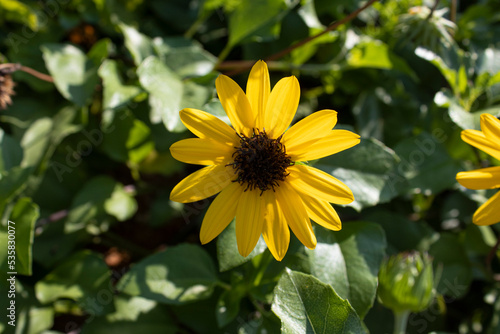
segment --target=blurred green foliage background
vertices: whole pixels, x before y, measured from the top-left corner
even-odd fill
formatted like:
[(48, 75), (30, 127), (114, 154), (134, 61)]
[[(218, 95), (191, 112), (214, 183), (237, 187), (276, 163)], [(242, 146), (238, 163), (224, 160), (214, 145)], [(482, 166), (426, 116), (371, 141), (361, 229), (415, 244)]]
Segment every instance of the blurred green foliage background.
[[(385, 256), (413, 250), (428, 253), (433, 259), (436, 297), (427, 310), (409, 316), (407, 333), (500, 333), (500, 262), (495, 248), (499, 227), (472, 225), (472, 214), (494, 191), (471, 191), (457, 185), (456, 172), (500, 164), (460, 140), (461, 129), (479, 129), (480, 113), (500, 114), (500, 3), (496, 1), (454, 1), (387, 0), (373, 3), (353, 20), (269, 63), (272, 85), (285, 75), (298, 76), (302, 94), (296, 121), (321, 108), (339, 111), (339, 127), (360, 133), (361, 145), (313, 163), (350, 186), (357, 201), (346, 207), (336, 207), (344, 224), (341, 232), (332, 232), (315, 225), (318, 247), (308, 251), (294, 238), (283, 262), (275, 262), (262, 240), (247, 259), (238, 255), (233, 223), (216, 241), (201, 247), (198, 237), (201, 220), (211, 200), (184, 205), (168, 200), (173, 185), (197, 168), (174, 161), (167, 148), (175, 141), (192, 136), (180, 122), (178, 111), (186, 107), (202, 109), (227, 120), (213, 86), (218, 73), (229, 74), (244, 87), (249, 66), (325, 29), (328, 25), (347, 16), (367, 2), (339, 0), (92, 0), (66, 0), (28, 1), (0, 0), (0, 63), (17, 63), (53, 77), (53, 84), (19, 69), (11, 74), (15, 84), (12, 102), (0, 116), (0, 333), (280, 333), (390, 333), (393, 329), (393, 313), (376, 301), (378, 269)], [(16, 327), (7, 324), (8, 263), (7, 258), (8, 220), (16, 222)]]

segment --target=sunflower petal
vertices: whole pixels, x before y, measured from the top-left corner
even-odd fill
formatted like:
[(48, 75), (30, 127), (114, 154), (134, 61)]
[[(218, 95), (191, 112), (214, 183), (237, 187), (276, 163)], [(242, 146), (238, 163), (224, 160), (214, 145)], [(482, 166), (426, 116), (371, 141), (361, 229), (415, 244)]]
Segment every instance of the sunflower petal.
[(236, 212), (236, 235), (238, 248), (239, 252), (243, 257), (247, 257), (252, 252), (258, 241), (262, 232), (264, 223), (262, 210), (263, 204), (259, 189), (255, 190), (250, 190), (243, 192), (240, 198)]
[(481, 129), (485, 135), (488, 139), (497, 143), (497, 146), (500, 145), (500, 120), (492, 115), (490, 114), (485, 114), (487, 113), (480, 115), (480, 119)]
[(317, 241), (308, 215), (301, 198), (297, 193), (292, 186), (290, 186), (287, 182), (283, 182), (276, 190), (275, 194), (286, 221), (295, 235), (301, 242), (303, 244), (310, 249), (314, 249), (316, 247)]
[(266, 106), (264, 120), (264, 127), (270, 138), (277, 138), (288, 128), (296, 112), (299, 103), (300, 95), (300, 87), (298, 81), (295, 76), (291, 76), (282, 79), (276, 83), (271, 92)]
[(221, 191), (214, 200), (208, 209), (203, 220), (200, 232), (200, 240), (203, 245), (211, 241), (221, 233), (229, 224), (233, 219), (235, 217), (238, 204), (240, 197), (243, 192), (240, 184), (235, 182), (229, 184), (226, 188)]
[(315, 222), (320, 225), (328, 229), (336, 231), (341, 230), (342, 227), (340, 218), (337, 213), (331, 205), (331, 204), (325, 201), (319, 200), (313, 197), (301, 195), (303, 202), (308, 213), (310, 218)]
[(286, 170), (291, 173), (288, 177), (290, 183), (296, 191), (302, 194), (332, 203), (343, 204), (349, 204), (355, 199), (350, 189), (343, 183), (334, 177), (318, 169), (312, 167), (301, 165), (293, 165)]
[(256, 128), (262, 129), (264, 121), (265, 108), (271, 91), (269, 73), (267, 65), (264, 61), (260, 60), (252, 67), (248, 78), (246, 90), (246, 94), (254, 113), (256, 113)]
[(487, 189), (500, 188), (500, 167), (491, 167), (487, 168), (481, 169), (471, 171), (461, 172), (457, 174), (456, 178), (459, 183), (463, 186), (469, 189)]
[(359, 144), (360, 140), (358, 135), (350, 131), (344, 130), (331, 130), (329, 135), (320, 139), (315, 139), (290, 147), (286, 146), (288, 155), (295, 161), (306, 161), (313, 160), (334, 154)]
[(281, 261), (284, 257), (288, 249), (290, 240), (290, 232), (282, 211), (276, 199), (275, 193), (270, 191), (266, 191), (263, 193), (264, 207), (264, 224), (262, 233), (268, 248), (276, 260)]
[(500, 191), (491, 197), (491, 198), (478, 208), (473, 217), (473, 223), (477, 225), (491, 225), (500, 222)]
[(484, 133), (476, 130), (469, 129), (461, 131), (461, 137), (463, 141), (471, 145), (500, 160), (500, 145), (486, 137)]
[(235, 146), (238, 144), (238, 138), (234, 130), (220, 119), (204, 111), (190, 108), (187, 108), (180, 111), (180, 117), (184, 125), (194, 134), (200, 138), (208, 138), (223, 143)]
[(283, 144), (289, 149), (312, 140), (327, 136), (337, 123), (337, 111), (325, 109), (320, 111), (315, 112), (293, 125), (291, 128), (286, 131), (283, 137)]
[(186, 203), (198, 201), (209, 197), (215, 195), (231, 183), (234, 173), (232, 168), (221, 165), (215, 165), (211, 166), (205, 167), (191, 174), (185, 178), (175, 186), (170, 195), (170, 199), (177, 202)]
[(196, 138), (190, 138), (188, 139), (181, 140), (171, 145), (170, 150), (171, 154), (175, 159), (186, 163), (204, 165), (208, 165), (221, 164), (228, 161), (232, 158), (232, 154), (235, 149), (231, 146), (213, 140), (202, 138), (204, 139)]
[(251, 129), (255, 127), (256, 117), (257, 116), (252, 109), (246, 95), (237, 83), (230, 78), (224, 75), (219, 75), (215, 82), (218, 95), (221, 103), (233, 126), (237, 133), (243, 133), (249, 137), (251, 134)]

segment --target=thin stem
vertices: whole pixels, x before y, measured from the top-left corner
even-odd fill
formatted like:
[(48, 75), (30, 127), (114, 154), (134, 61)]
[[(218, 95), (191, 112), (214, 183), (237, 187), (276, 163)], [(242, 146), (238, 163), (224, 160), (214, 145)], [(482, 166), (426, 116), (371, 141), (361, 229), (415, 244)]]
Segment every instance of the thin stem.
[(0, 121), (3, 122), (12, 124), (17, 127), (23, 129), (27, 128), (30, 124), (30, 122), (26, 121), (24, 121), (24, 122), (14, 117), (9, 116), (5, 115), (1, 115), (3, 116), (0, 116)]
[(231, 285), (221, 281), (216, 281), (216, 283), (215, 284), (224, 289), (229, 291), (232, 288)]
[(53, 78), (49, 75), (39, 72), (29, 67), (21, 65), (22, 64), (16, 63), (6, 63), (4, 64), (0, 64), (0, 73), (9, 74), (15, 72), (19, 70), (27, 73), (42, 80), (49, 82), (53, 82)]
[(394, 329), (393, 333), (396, 334), (404, 334), (406, 333), (407, 321), (410, 314), (410, 311), (403, 311), (399, 312), (394, 312)]
[(230, 44), (227, 44), (224, 48), (219, 55), (217, 63), (215, 67), (217, 68), (220, 63), (228, 56), (230, 51), (231, 51), (232, 47)]
[[(364, 5), (342, 19), (333, 23), (326, 28), (321, 32), (315, 35), (306, 38), (294, 44), (289, 47), (270, 56), (266, 58), (266, 62), (274, 60), (281, 58), (296, 49), (331, 31), (336, 29), (340, 26), (352, 20), (359, 15), (359, 14), (378, 0), (370, 0)], [(240, 63), (240, 67), (234, 71), (227, 74), (232, 75), (240, 73), (245, 71), (253, 65), (254, 61), (244, 61)], [(219, 57), (219, 62), (216, 66), (217, 69), (225, 67), (225, 64), (220, 62), (226, 57), (230, 50), (231, 49), (226, 46)], [(235, 65), (235, 62), (230, 63)]]
[(432, 7), (430, 12), (427, 18), (426, 19), (427, 21), (430, 20), (433, 15), (433, 14), (437, 8), (440, 1), (441, 0), (436, 0), (434, 6)]
[(21, 66), (20, 70), (32, 75), (33, 76), (37, 77), (39, 79), (49, 82), (54, 82), (53, 78), (49, 75), (39, 72), (31, 68), (25, 66)]
[(364, 5), (358, 9), (342, 19), (331, 24), (326, 29), (319, 33), (315, 35), (309, 37), (281, 51), (270, 56), (265, 60), (275, 60), (280, 58), (284, 56), (299, 47), (304, 45), (304, 44), (308, 43), (317, 38), (320, 37), (328, 32), (336, 29), (340, 26), (352, 20), (359, 15), (359, 14), (378, 0), (370, 0)]
[(199, 28), (211, 13), (212, 12), (208, 12), (203, 14), (191, 25), (191, 27), (184, 33), (184, 37), (188, 39), (191, 39), (197, 31)]
[(450, 21), (455, 22), (456, 22), (457, 5), (457, 1), (456, 0), (452, 0), (451, 2), (450, 13)]

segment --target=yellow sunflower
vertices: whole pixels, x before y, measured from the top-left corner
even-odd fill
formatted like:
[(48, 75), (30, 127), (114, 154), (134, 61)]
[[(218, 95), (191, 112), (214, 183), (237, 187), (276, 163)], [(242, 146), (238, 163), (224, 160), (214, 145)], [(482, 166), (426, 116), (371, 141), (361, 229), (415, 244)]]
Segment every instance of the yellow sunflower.
[(268, 68), (265, 62), (259, 61), (253, 67), (249, 75), (245, 94), (235, 81), (222, 74), (216, 79), (216, 89), (222, 105), (231, 123), (232, 128), (216, 117), (204, 111), (187, 108), (180, 112), (181, 120), (188, 129), (199, 138), (185, 139), (175, 143), (169, 148), (173, 157), (182, 162), (207, 166), (186, 177), (171, 191), (170, 200), (184, 203), (198, 201), (219, 193), (207, 211), (202, 223), (200, 234), (201, 244), (208, 243), (221, 233), (236, 216), (236, 235), (239, 253), (245, 257), (253, 250), (261, 234), (274, 257), (280, 261), (286, 254), (290, 238), (289, 228), (306, 247), (314, 250), (316, 242), (310, 219), (331, 230), (341, 230), (341, 222), (337, 213), (329, 203), (348, 204), (354, 200), (351, 190), (339, 180), (324, 172), (300, 163), (330, 155), (354, 146), (360, 142), (358, 135), (346, 130), (332, 130), (337, 120), (337, 112), (332, 110), (323, 110), (313, 113), (287, 130), (298, 107), (300, 92), (298, 80), (293, 76), (281, 79), (271, 91)]
[[(489, 114), (482, 114), (480, 119), (481, 131), (471, 129), (462, 131), (461, 136), (462, 140), (471, 145), (500, 160), (500, 120)], [(476, 170), (458, 173), (456, 177), (458, 182), (463, 186), (470, 189), (489, 189), (500, 188), (500, 167), (489, 167)], [(478, 208), (473, 217), (473, 223), (477, 225), (489, 225), (500, 222), (500, 192), (498, 192)]]

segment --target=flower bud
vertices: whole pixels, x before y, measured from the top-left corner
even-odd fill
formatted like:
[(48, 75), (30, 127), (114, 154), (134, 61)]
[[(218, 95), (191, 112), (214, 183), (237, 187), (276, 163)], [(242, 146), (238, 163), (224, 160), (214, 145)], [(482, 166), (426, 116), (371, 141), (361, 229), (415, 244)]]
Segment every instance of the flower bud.
[(431, 258), (426, 254), (415, 253), (400, 253), (387, 259), (382, 263), (379, 275), (378, 297), (380, 302), (386, 307), (396, 312), (410, 311), (419, 312), (427, 308), (431, 302), (434, 296), (434, 284), (432, 264)]

